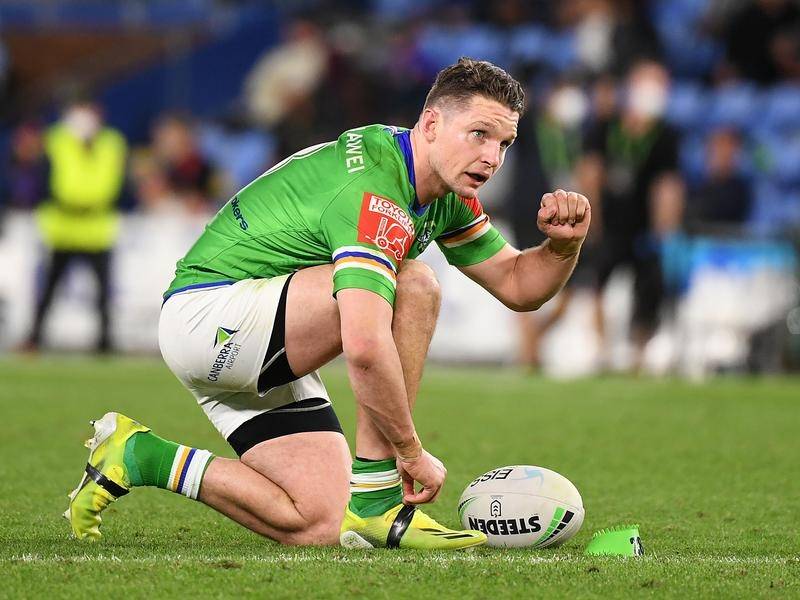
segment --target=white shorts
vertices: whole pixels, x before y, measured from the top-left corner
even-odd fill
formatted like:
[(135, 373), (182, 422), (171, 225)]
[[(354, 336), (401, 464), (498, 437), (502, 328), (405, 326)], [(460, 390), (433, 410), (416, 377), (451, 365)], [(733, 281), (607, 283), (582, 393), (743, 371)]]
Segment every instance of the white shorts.
[(297, 401), (315, 398), (330, 399), (317, 371), (259, 394), (258, 381), (272, 333), (281, 293), (289, 275), (269, 279), (249, 279), (230, 284), (182, 291), (170, 297), (162, 307), (159, 325), (159, 345), (163, 358), (173, 373), (195, 397), (213, 424), (226, 439), (245, 422), (260, 414)]

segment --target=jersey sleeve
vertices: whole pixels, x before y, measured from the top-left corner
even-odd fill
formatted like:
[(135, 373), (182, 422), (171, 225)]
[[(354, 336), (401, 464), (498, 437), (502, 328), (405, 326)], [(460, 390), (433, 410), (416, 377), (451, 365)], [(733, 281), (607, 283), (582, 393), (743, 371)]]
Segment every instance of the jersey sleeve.
[(356, 190), (340, 195), (324, 212), (321, 219), (321, 227), (332, 252), (331, 257), (334, 266), (333, 285), (334, 296), (342, 289), (354, 288), (369, 290), (383, 297), (389, 304), (394, 304), (398, 266), (410, 249), (414, 234), (413, 222), (407, 212), (388, 196), (365, 190), (363, 185)]
[(449, 221), (444, 231), (436, 240), (448, 263), (454, 266), (467, 266), (479, 263), (492, 257), (504, 247), (507, 242), (491, 223), (488, 215), (484, 213), (482, 205), (477, 198), (470, 199), (458, 198), (455, 202), (452, 217)]

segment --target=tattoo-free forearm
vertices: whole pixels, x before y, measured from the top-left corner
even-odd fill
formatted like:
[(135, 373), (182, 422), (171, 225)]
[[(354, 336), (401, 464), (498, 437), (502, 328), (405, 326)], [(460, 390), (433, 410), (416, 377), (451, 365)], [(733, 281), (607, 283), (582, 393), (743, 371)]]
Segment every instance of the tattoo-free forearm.
[(514, 300), (510, 307), (518, 311), (529, 311), (537, 309), (556, 294), (565, 284), (569, 278), (577, 262), (579, 250), (571, 253), (563, 254), (558, 253), (552, 250), (549, 238), (539, 246), (525, 250), (517, 256), (511, 275)]
[(356, 399), (380, 431), (393, 447), (399, 458), (417, 458), (421, 453), (422, 449), (416, 433), (408, 402), (401, 364), (393, 339), (389, 338), (372, 342), (369, 352), (348, 352), (348, 347), (344, 348), (351, 383)]

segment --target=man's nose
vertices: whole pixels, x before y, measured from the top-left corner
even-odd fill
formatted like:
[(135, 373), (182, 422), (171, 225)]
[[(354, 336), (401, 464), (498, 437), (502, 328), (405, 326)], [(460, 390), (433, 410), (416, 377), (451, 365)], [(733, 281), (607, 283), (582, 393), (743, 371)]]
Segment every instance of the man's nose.
[(484, 154), (482, 158), (483, 162), (485, 163), (493, 169), (495, 169), (499, 166), (500, 162), (500, 155), (501, 153), (499, 144), (485, 144), (484, 149)]

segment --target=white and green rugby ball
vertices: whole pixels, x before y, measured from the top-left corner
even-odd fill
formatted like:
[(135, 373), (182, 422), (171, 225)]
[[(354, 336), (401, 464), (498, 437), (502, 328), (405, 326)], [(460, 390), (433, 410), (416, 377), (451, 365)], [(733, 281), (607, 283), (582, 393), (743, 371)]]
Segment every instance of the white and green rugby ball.
[(463, 528), (483, 531), (488, 537), (487, 545), (494, 547), (532, 547), (541, 548), (563, 544), (581, 528), (585, 514), (582, 499), (577, 489), (568, 479), (556, 472), (545, 468), (527, 465), (514, 465), (491, 470), (472, 481), (463, 492), (458, 505), (458, 510)]

